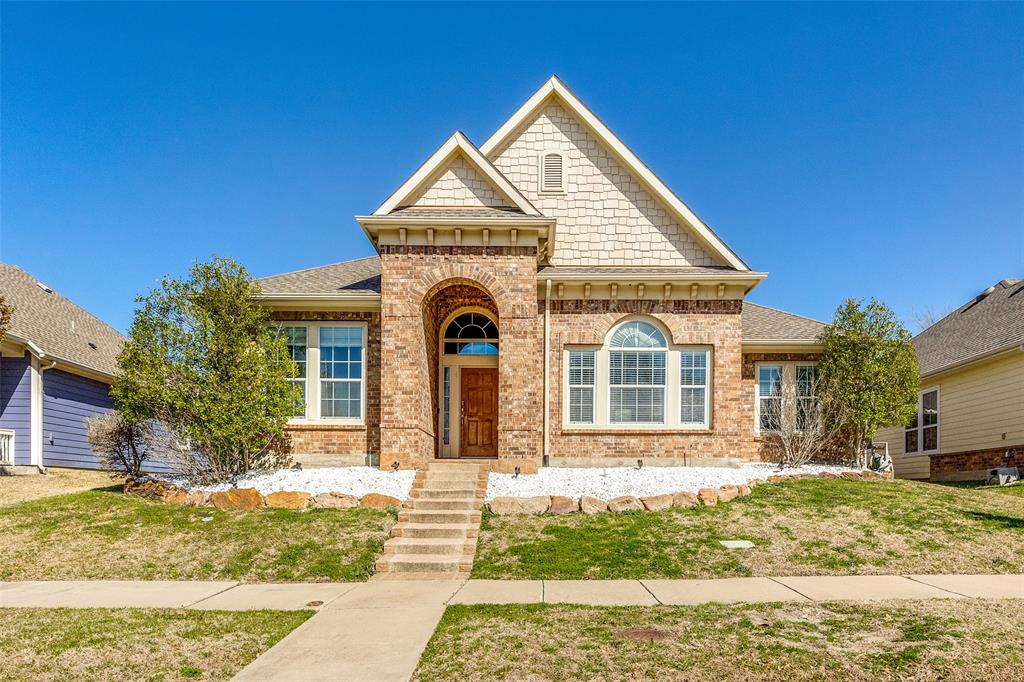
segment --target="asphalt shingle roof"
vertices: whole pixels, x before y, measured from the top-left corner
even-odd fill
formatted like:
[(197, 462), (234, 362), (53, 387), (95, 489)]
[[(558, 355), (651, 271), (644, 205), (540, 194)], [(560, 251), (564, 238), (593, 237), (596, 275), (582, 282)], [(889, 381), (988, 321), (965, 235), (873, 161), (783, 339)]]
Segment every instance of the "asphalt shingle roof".
[(265, 295), (282, 294), (378, 293), (380, 293), (381, 264), (378, 255), (365, 258), (301, 270), (267, 277), (257, 280)]
[(920, 372), (925, 375), (1019, 344), (1024, 344), (1024, 279), (1004, 279), (928, 328), (914, 338)]
[(8, 334), (30, 341), (48, 356), (109, 375), (117, 373), (116, 357), (125, 342), (125, 337), (116, 330), (55, 291), (48, 291), (41, 287), (38, 280), (17, 266), (0, 262), (0, 292), (14, 310)]
[(410, 206), (408, 207), (399, 207), (392, 211), (389, 216), (428, 218), (505, 218), (513, 219), (527, 216), (522, 210), (514, 207), (487, 207), (483, 206), (471, 207), (430, 207)]
[(825, 323), (805, 317), (749, 302), (744, 300), (742, 313), (743, 341), (817, 341), (828, 326)]

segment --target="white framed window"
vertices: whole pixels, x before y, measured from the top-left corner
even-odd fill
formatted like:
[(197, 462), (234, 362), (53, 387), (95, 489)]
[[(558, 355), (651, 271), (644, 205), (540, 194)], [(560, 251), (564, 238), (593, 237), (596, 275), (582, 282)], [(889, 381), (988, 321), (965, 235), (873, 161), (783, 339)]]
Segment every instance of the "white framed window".
[(683, 350), (679, 352), (680, 375), (680, 391), (679, 395), (680, 411), (680, 424), (687, 426), (709, 426), (709, 380), (710, 350), (703, 350)]
[(307, 360), (308, 342), (307, 335), (308, 331), (305, 326), (287, 326), (282, 328), (290, 359), (296, 364), (296, 370), (294, 374), (289, 380), (291, 383), (300, 387), (301, 395), (297, 401), (293, 416), (301, 418), (306, 416), (307, 408)]
[(817, 403), (818, 399), (818, 374), (816, 365), (799, 365), (795, 365), (795, 409), (796, 429), (803, 431), (813, 428), (812, 420), (818, 419)]
[(569, 351), (568, 366), (569, 400), (569, 423), (574, 424), (594, 424), (595, 365), (595, 352), (591, 350)]
[(799, 431), (810, 428), (809, 420), (817, 418), (818, 384), (817, 362), (766, 362), (756, 364), (755, 427), (756, 432), (771, 432), (781, 430), (784, 423), (793, 424)]
[(320, 402), (320, 417), (328, 418), (360, 419), (362, 415), (362, 395), (364, 368), (363, 345), (363, 327), (347, 326), (319, 326)]
[(935, 387), (920, 391), (918, 402), (917, 412), (905, 429), (905, 435), (904, 450), (905, 454), (931, 454), (939, 451), (939, 389)]
[(644, 321), (631, 321), (620, 325), (611, 338), (609, 357), (609, 421), (613, 424), (660, 424), (665, 422), (665, 396), (667, 345), (664, 335), (653, 325)]
[(564, 180), (565, 168), (564, 155), (557, 151), (546, 151), (540, 155), (540, 183), (539, 191), (542, 193), (561, 193), (565, 191), (565, 184)]
[(757, 370), (757, 422), (759, 431), (777, 431), (781, 429), (781, 422), (783, 411), (783, 398), (782, 394), (783, 378), (783, 365), (758, 365)]

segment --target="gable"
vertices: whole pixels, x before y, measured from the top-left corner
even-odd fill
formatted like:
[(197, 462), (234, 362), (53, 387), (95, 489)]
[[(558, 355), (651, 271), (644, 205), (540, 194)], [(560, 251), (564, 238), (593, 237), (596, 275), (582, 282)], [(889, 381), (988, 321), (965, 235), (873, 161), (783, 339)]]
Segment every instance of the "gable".
[[(727, 264), (704, 247), (643, 185), (578, 119), (557, 101), (550, 100), (504, 146), (491, 155), (495, 165), (544, 215), (557, 218), (559, 235), (551, 261), (555, 265), (676, 266), (721, 266)], [(540, 156), (553, 151), (562, 154), (564, 162), (565, 193), (540, 193)]]
[(458, 155), (447, 165), (426, 182), (423, 190), (409, 202), (409, 205), (427, 207), (513, 207), (514, 203), (502, 193), (487, 179), (480, 174), (462, 155)]

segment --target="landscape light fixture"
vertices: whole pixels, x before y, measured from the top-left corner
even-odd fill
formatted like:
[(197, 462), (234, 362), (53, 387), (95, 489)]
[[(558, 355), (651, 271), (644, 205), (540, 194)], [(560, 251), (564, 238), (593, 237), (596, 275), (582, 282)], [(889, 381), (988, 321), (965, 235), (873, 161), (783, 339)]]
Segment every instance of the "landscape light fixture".
[(642, 469), (643, 465), (643, 461), (642, 459), (638, 459), (637, 462), (637, 470)]
[(399, 464), (398, 460), (394, 460), (390, 466), (393, 472), (397, 472), (399, 468), (400, 464)]
[(519, 467), (518, 465), (514, 467), (514, 473), (513, 477), (517, 479), (520, 473), (520, 465)]

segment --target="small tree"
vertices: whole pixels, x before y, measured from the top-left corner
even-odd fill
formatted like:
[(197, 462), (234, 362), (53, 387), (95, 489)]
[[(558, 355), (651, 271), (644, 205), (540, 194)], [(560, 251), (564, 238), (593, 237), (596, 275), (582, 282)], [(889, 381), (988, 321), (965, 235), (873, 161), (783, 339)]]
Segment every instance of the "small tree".
[(858, 466), (867, 466), (865, 446), (874, 435), (878, 427), (907, 423), (915, 413), (919, 389), (918, 365), (910, 334), (886, 305), (873, 299), (866, 304), (849, 298), (836, 312), (833, 322), (824, 334), (822, 359), (818, 365), (824, 390), (834, 397), (837, 407), (841, 408), (846, 428), (848, 445)]
[(159, 287), (137, 300), (138, 306), (129, 333), (129, 338), (117, 361), (122, 372), (111, 387), (117, 408), (127, 421), (139, 422), (155, 419), (167, 428), (183, 446), (168, 449), (180, 472), (193, 480), (206, 483), (222, 481), (254, 469), (278, 468), (289, 465), (284, 427), (297, 399), (298, 388), (287, 381), (296, 368), (288, 355), (285, 342), (271, 322), (267, 311), (253, 299), (260, 291), (241, 265), (229, 259), (214, 258), (211, 262), (194, 264), (187, 280), (165, 279)]
[(127, 420), (117, 412), (112, 412), (90, 416), (86, 421), (88, 439), (92, 450), (116, 479), (125, 476), (130, 480), (135, 480), (140, 474), (143, 466), (151, 454), (158, 446), (159, 439), (156, 434), (152, 422), (135, 422)]
[(775, 428), (763, 432), (770, 453), (778, 457), (779, 465), (797, 467), (815, 461), (834, 459), (837, 449), (841, 449), (846, 427), (843, 405), (825, 388), (816, 372), (811, 372), (808, 376), (798, 377), (794, 385), (784, 384), (778, 400), (767, 400), (762, 403), (763, 419)]
[(12, 319), (14, 310), (6, 301), (4, 296), (0, 293), (0, 340), (3, 340), (6, 334), (7, 329)]

